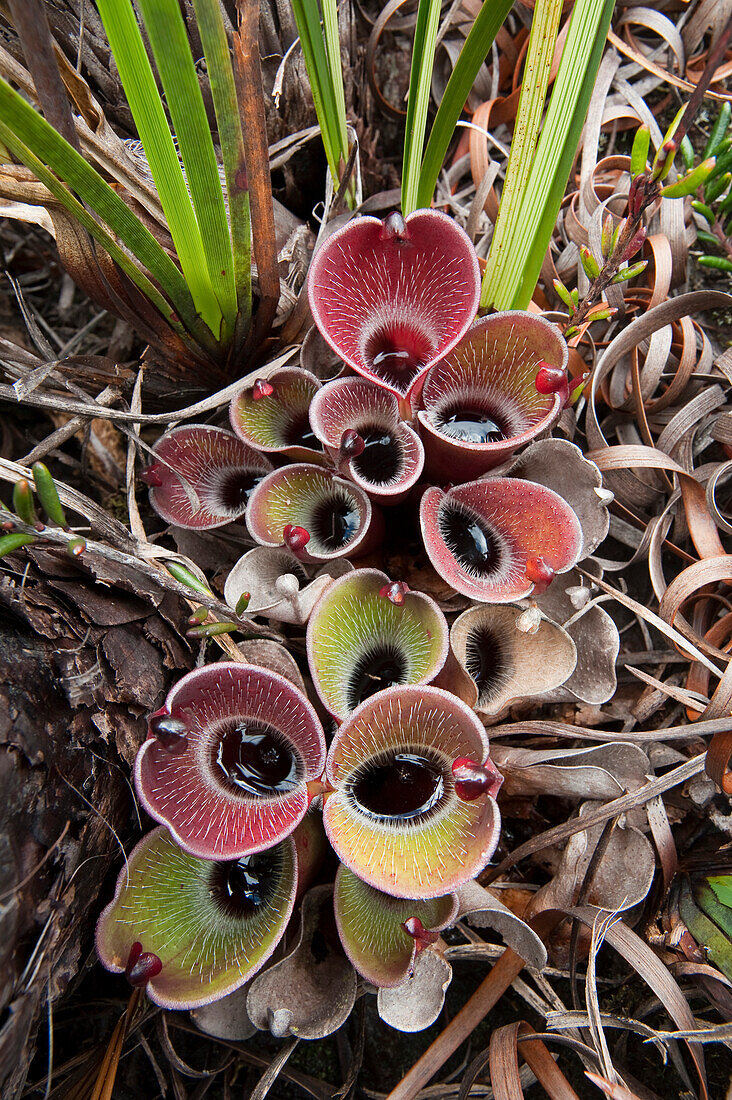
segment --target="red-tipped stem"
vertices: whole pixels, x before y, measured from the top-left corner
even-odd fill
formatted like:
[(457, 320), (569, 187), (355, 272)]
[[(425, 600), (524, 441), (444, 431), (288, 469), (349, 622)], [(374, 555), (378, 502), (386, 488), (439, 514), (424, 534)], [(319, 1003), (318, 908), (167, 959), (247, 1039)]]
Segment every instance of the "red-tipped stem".
[(489, 759), (485, 764), (480, 764), (469, 758), (462, 757), (456, 759), (452, 765), (452, 771), (456, 793), (461, 800), (470, 802), (475, 800), (485, 793), (494, 798), (497, 794), (504, 778)]

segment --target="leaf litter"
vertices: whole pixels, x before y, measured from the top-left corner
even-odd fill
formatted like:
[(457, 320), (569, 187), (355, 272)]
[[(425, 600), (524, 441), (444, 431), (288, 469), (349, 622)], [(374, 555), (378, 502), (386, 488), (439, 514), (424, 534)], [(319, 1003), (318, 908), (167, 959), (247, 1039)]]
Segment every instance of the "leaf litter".
[[(415, 1062), (415, 1048), (400, 1046), (391, 1065), (379, 1065), (378, 1042), (367, 1029), (359, 1089), (371, 1097), (520, 1097), (535, 1079), (554, 1096), (605, 1095), (627, 1100), (663, 1092), (660, 1064), (670, 1057), (672, 1087), (702, 1098), (728, 1084), (716, 1061), (708, 1082), (703, 1046), (730, 1042), (720, 970), (678, 948), (685, 935), (663, 906), (675, 868), (730, 869), (729, 821), (732, 679), (730, 671), (732, 558), (724, 547), (732, 526), (729, 492), (732, 361), (725, 346), (732, 303), (722, 278), (701, 279), (694, 260), (699, 223), (686, 203), (665, 202), (652, 224), (643, 252), (650, 265), (639, 279), (608, 289), (616, 314), (570, 340), (571, 374), (593, 371), (589, 387), (560, 423), (560, 435), (597, 464), (613, 497), (609, 538), (594, 548), (598, 567), (583, 564), (574, 580), (591, 592), (592, 610), (566, 606), (548, 612), (564, 629), (588, 627), (608, 613), (622, 629), (611, 698), (574, 688), (561, 700), (515, 704), (490, 731), (505, 778), (503, 815), (509, 830), (483, 882), (520, 914), (539, 913), (532, 925), (550, 949), (550, 968), (540, 976), (514, 952), (472, 928), (454, 933), (461, 966), (496, 961), (473, 996), (462, 987), (427, 1036), (433, 1043)], [(70, 699), (112, 698), (120, 727), (101, 724), (102, 737), (126, 760), (148, 697), (115, 679), (106, 632), (111, 614), (124, 654), (152, 633), (151, 651), (161, 653), (146, 689), (163, 694), (170, 666), (187, 667), (196, 657), (180, 639), (175, 599), (191, 592), (159, 567), (172, 553), (145, 509), (129, 531), (124, 503), (114, 512), (101, 494), (99, 422), (111, 424), (120, 448), (149, 447), (162, 425), (216, 416), (242, 384), (240, 379), (171, 412), (164, 399), (186, 374), (186, 360), (136, 406), (130, 400), (132, 338), (104, 320), (64, 353), (90, 315), (83, 299), (62, 310), (49, 248), (39, 230), (22, 236), (7, 222), (1, 233), (7, 268), (17, 272), (22, 320), (9, 300), (3, 305), (0, 397), (5, 403), (0, 478), (11, 485), (45, 454), (58, 463), (60, 499), (92, 534), (82, 569), (74, 562), (64, 583), (51, 549), (3, 583), (3, 601), (22, 613), (30, 630), (47, 636), (50, 622), (72, 659), (64, 686)], [(129, 1007), (120, 1019), (119, 987), (87, 978), (83, 989), (104, 997), (106, 1018), (118, 1018), (111, 1037), (94, 1039), (101, 1063), (82, 1080), (63, 1040), (71, 1015), (91, 1009), (70, 985), (80, 963), (67, 955), (71, 929), (95, 911), (77, 896), (77, 915), (51, 914), (53, 935), (28, 952), (11, 1005), (18, 1021), (23, 996), (40, 1006), (47, 974), (57, 970), (53, 1078), (31, 1067), (26, 1095), (110, 1096), (109, 1064), (131, 1083), (150, 1073), (176, 1096), (230, 1095), (245, 1077), (255, 1096), (337, 1096), (339, 1076), (357, 1042), (355, 1012), (335, 1043), (326, 1073), (293, 1069), (305, 1046), (208, 1040), (169, 1013), (169, 1023), (200, 1071), (175, 1052), (163, 1013)], [(553, 320), (562, 316), (552, 279), (586, 290), (579, 246), (598, 252), (603, 218), (621, 215), (629, 181), (628, 132), (643, 121), (657, 143), (663, 122), (700, 77), (707, 50), (729, 15), (729, 5), (702, 0), (680, 13), (630, 4), (617, 11), (575, 165), (534, 301)], [(520, 3), (479, 73), (435, 203), (468, 228), (480, 257), (487, 253), (515, 114), (530, 5)], [(405, 49), (414, 30), (413, 7), (361, 4), (359, 32), (347, 40), (350, 102), (360, 123), (364, 176), (386, 192), (394, 182), (375, 160), (369, 129), (381, 127), (386, 142), (403, 90), (388, 63), (388, 49)], [(108, 170), (159, 223), (158, 201), (120, 135), (125, 131), (101, 52), (90, 57), (87, 82), (67, 63), (62, 72), (79, 113), (74, 126), (86, 154)], [(479, 5), (467, 0), (444, 11), (433, 93), (438, 98)], [(274, 38), (269, 51), (282, 63), (280, 124), (289, 117), (294, 52), (272, 4), (261, 5)], [(276, 226), (261, 221), (255, 242), (264, 296), (274, 317), (278, 293)], [(0, 194), (15, 218), (52, 200), (21, 170), (0, 177)], [(449, 1057), (495, 1005), (488, 1046), (451, 1082), (427, 1084), (450, 1068)], [(54, 844), (64, 860), (35, 863), (49, 896), (66, 897), (76, 872), (64, 831)], [(715, 108), (728, 94), (729, 59), (714, 74), (695, 139), (703, 146)], [(0, 69), (33, 96), (33, 79), (12, 51), (1, 51)], [(117, 795), (101, 805), (109, 828), (130, 836), (128, 815)], [(79, 4), (69, 3), (53, 14), (52, 31), (70, 42)], [(0, 1031), (0, 1051), (19, 1060), (36, 1008), (19, 1036)], [(292, 360), (299, 348), (274, 347), (251, 381)], [(262, 646), (282, 640), (281, 624), (247, 624)], [(299, 124), (287, 144), (291, 164), (301, 155), (310, 133)], [(257, 78), (251, 55), (239, 50), (239, 78), (248, 89)], [(68, 256), (70, 244), (61, 218), (41, 222)], [(637, 1031), (664, 1056), (655, 1061), (626, 1039)], [(260, 123), (252, 127), (252, 162), (265, 167)], [(100, 39), (97, 15), (87, 12), (89, 48)], [(97, 579), (114, 598), (114, 612), (100, 608)], [(232, 614), (220, 598), (202, 597), (207, 611)], [(353, 73), (362, 65), (374, 98), (370, 102)], [(639, 1017), (616, 1011), (620, 990)], [(8, 887), (26, 898), (26, 871)], [(102, 653), (99, 677), (80, 684)], [(607, 945), (625, 960), (625, 970), (608, 960)], [(642, 981), (654, 991), (650, 1009), (643, 1005)], [(195, 572), (194, 557), (174, 557)], [(120, 1064), (124, 1037), (133, 1046)], [(302, 343), (302, 325), (287, 338)]]

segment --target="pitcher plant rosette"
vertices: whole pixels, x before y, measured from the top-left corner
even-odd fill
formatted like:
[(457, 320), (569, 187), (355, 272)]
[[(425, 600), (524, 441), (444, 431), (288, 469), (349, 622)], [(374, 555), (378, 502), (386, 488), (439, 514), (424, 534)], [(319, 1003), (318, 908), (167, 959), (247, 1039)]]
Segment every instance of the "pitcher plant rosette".
[[(340, 1027), (356, 1000), (356, 972), (377, 994), (378, 1011), (386, 1022), (409, 1031), (427, 1026), (440, 1010), (451, 972), (441, 934), (462, 917), (493, 928), (539, 967), (547, 956), (535, 933), (476, 881), (499, 843), (501, 775), (490, 759), (486, 726), (526, 700), (601, 700), (613, 692), (617, 629), (592, 592), (602, 566), (590, 558), (608, 531), (608, 495), (596, 467), (567, 441), (548, 438), (570, 398), (567, 347), (556, 326), (538, 315), (511, 310), (476, 319), (480, 287), (478, 261), (467, 235), (446, 214), (421, 209), (407, 217), (357, 217), (325, 238), (312, 259), (307, 288), (318, 339), (308, 341), (307, 367), (281, 366), (238, 388), (229, 409), (234, 434), (216, 427), (173, 428), (155, 444), (155, 462), (145, 471), (153, 506), (167, 523), (204, 528), (243, 518), (251, 541), (225, 579), (225, 599), (239, 619), (226, 629), (277, 628), (279, 641), (245, 642), (251, 663), (213, 662), (182, 677), (149, 722), (149, 736), (138, 752), (134, 775), (139, 802), (159, 825), (134, 849), (96, 932), (99, 958), (166, 1007), (198, 1007), (207, 1030), (221, 1025), (203, 1005), (227, 996), (244, 1035), (254, 1026), (312, 1038)], [(400, 578), (383, 569), (396, 533), (416, 547)], [(319, 369), (313, 358), (319, 345), (356, 375)], [(437, 575), (439, 596), (419, 591), (419, 578)], [(294, 911), (299, 933), (287, 932)]]

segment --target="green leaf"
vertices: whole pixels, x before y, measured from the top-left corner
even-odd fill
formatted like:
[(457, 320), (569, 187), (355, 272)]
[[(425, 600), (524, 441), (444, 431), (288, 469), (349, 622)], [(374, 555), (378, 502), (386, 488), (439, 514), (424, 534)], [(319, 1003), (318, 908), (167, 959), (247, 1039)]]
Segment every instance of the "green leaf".
[(498, 309), (525, 309), (531, 299), (554, 228), (581, 133), (604, 48), (614, 6), (613, 0), (576, 0), (557, 76), (521, 208), (516, 218), (512, 236), (512, 250), (499, 288), (493, 290), (494, 303)]
[(5, 81), (0, 78), (0, 138), (16, 158), (27, 166), (54, 196), (105, 249), (125, 273), (150, 299), (168, 323), (177, 328), (177, 319), (171, 315), (170, 306), (150, 280), (131, 260), (110, 235), (57, 177), (61, 177), (113, 231), (168, 294), (178, 315), (189, 331), (205, 345), (207, 329), (200, 323), (186, 282), (180, 271), (149, 231), (98, 173)]
[(224, 319), (222, 342), (227, 343), (233, 332), (237, 310), (231, 242), (217, 161), (203, 100), (178, 0), (138, 0), (165, 95), (184, 168), (202, 244), (204, 261), (210, 284)]
[(417, 208), (429, 207), (435, 190), (438, 176), (454, 133), (456, 125), (481, 65), (490, 52), (495, 37), (511, 9), (513, 0), (492, 0), (483, 4), (466, 39), (446, 87), (430, 133), (421, 167), (417, 198)]
[(323, 27), (327, 60), (332, 84), (337, 115), (336, 119), (342, 155), (347, 156), (348, 150), (348, 142), (346, 118), (345, 96), (343, 84), (340, 45), (338, 29), (338, 16), (336, 0), (322, 0), (323, 20)]
[(710, 226), (713, 226), (715, 221), (715, 216), (713, 211), (710, 207), (703, 203), (698, 201), (692, 201), (691, 205), (693, 210), (702, 215)]
[(209, 587), (201, 581), (186, 567), (180, 563), (172, 560), (165, 561), (165, 566), (169, 573), (180, 583), (185, 585), (198, 593), (208, 596), (212, 596), (213, 594)]
[(650, 129), (646, 126), (642, 124), (636, 132), (633, 142), (631, 153), (630, 166), (630, 171), (632, 178), (641, 174), (646, 170), (648, 153), (650, 145)]
[(666, 198), (674, 198), (683, 197), (695, 193), (698, 189), (703, 184), (714, 167), (714, 157), (704, 161), (687, 173), (679, 178), (676, 183), (665, 186), (662, 190), (662, 196)]
[(721, 107), (711, 131), (709, 139), (703, 153), (703, 159), (714, 156), (719, 152), (719, 148), (725, 138), (726, 133), (732, 117), (732, 105), (726, 100)]
[(402, 212), (405, 217), (418, 208), (418, 191), (431, 82), (441, 6), (440, 0), (420, 0), (414, 37), (407, 107), (402, 180)]
[(123, 87), (145, 151), (181, 266), (197, 309), (218, 340), (220, 332), (222, 313), (210, 280), (203, 241), (152, 71), (130, 0), (98, 0), (98, 8), (116, 61)]
[[(317, 0), (292, 0), (292, 8), (298, 30), (326, 155), (334, 185), (337, 189), (340, 180), (339, 164), (348, 160), (348, 144), (342, 145), (340, 135), (345, 132), (345, 119), (341, 125), (338, 106), (339, 97), (335, 89), (336, 80), (326, 51)], [(340, 59), (338, 55), (337, 79), (342, 81)]]
[(513, 233), (526, 191), (536, 148), (562, 8), (562, 0), (539, 0), (535, 5), (516, 121), (498, 214), (483, 280), (481, 306), (485, 308), (491, 303), (492, 288), (499, 285), (513, 245)]
[(229, 206), (229, 218), (233, 258), (233, 269), (239, 325), (242, 331), (247, 330), (251, 314), (251, 232), (249, 198), (241, 118), (229, 46), (218, 0), (193, 0), (199, 30), (207, 66), (221, 147)]
[(706, 255), (699, 257), (698, 262), (701, 266), (717, 270), (728, 272), (732, 272), (732, 261), (724, 257)]
[[(727, 172), (707, 184), (704, 189), (704, 197), (707, 204), (711, 203), (717, 200), (727, 189), (732, 181), (732, 173)], [(705, 165), (710, 162), (704, 162)]]
[(718, 876), (709, 876), (708, 881), (717, 897), (722, 904), (732, 909), (732, 875), (720, 875)]
[(0, 536), (0, 558), (1, 558), (37, 541), (35, 536), (27, 534), (15, 533)]

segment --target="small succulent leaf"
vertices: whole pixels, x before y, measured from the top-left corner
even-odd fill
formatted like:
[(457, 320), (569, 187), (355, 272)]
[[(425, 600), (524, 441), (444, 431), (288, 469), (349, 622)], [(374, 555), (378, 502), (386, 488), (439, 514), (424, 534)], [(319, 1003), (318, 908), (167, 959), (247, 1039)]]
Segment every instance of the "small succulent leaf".
[(721, 106), (718, 114), (712, 127), (709, 138), (703, 152), (703, 157), (716, 156), (719, 152), (725, 138), (732, 114), (732, 106), (728, 101), (724, 101)]
[(721, 173), (715, 178), (711, 178), (713, 169), (711, 169), (704, 181), (703, 190), (704, 199), (706, 203), (716, 203), (727, 189), (732, 181), (732, 173), (728, 170)]
[[(714, 158), (709, 158), (681, 177), (676, 183), (665, 186), (661, 193), (664, 198), (678, 198), (693, 194), (702, 186), (712, 171), (716, 162)], [(707, 202), (713, 201), (714, 197), (705, 191), (705, 198)]]
[(336, 922), (343, 947), (356, 970), (368, 981), (379, 988), (399, 985), (407, 978), (416, 953), (415, 939), (404, 930), (403, 924), (416, 916), (423, 928), (436, 933), (453, 923), (457, 912), (457, 898), (455, 894), (429, 899), (409, 899), (390, 896), (365, 883), (341, 863), (337, 873), (334, 890), (334, 905)]
[(240, 862), (220, 863), (196, 858), (179, 848), (166, 828), (158, 827), (138, 844), (118, 878), (115, 897), (100, 916), (96, 933), (97, 952), (104, 966), (116, 972), (124, 971), (132, 945), (137, 942), (160, 958), (162, 970), (147, 983), (148, 996), (164, 1008), (192, 1008), (210, 1003), (239, 987), (268, 960), (285, 931), (294, 903), (297, 869), (294, 841), (288, 839), (266, 853)]
[(407, 217), (405, 234), (384, 233), (384, 223), (373, 217), (358, 217), (327, 237), (315, 254), (308, 274), (308, 292), (313, 317), (322, 335), (341, 358), (358, 373), (401, 397), (408, 397), (431, 364), (454, 347), (475, 317), (480, 296), (480, 276), (476, 254), (468, 237), (454, 220), (435, 210), (418, 210)]
[(263, 546), (283, 546), (285, 528), (301, 528), (310, 536), (297, 553), (301, 561), (328, 561), (358, 551), (365, 552), (368, 546), (367, 536), (374, 538), (377, 532), (372, 526), (373, 511), (368, 497), (359, 487), (327, 470), (311, 464), (295, 463), (275, 471), (261, 481), (251, 495), (245, 520), (252, 537)]
[(332, 886), (314, 886), (303, 898), (299, 935), (293, 949), (281, 960), (272, 965), (252, 983), (247, 999), (247, 1011), (254, 1025), (262, 1030), (270, 1030), (279, 1037), (290, 1034), (306, 1039), (318, 1039), (330, 1034), (339, 1028), (349, 1016), (355, 1002), (357, 986), (356, 974), (342, 950), (335, 926), (332, 907)]
[(680, 144), (680, 152), (684, 166), (687, 171), (693, 166), (694, 160), (694, 149), (688, 134), (685, 135)]
[(693, 210), (703, 216), (710, 227), (714, 225), (715, 219), (714, 211), (706, 204), (695, 199), (691, 204)]
[(315, 687), (325, 706), (340, 720), (376, 691), (395, 684), (428, 683), (439, 671), (448, 653), (448, 629), (444, 616), (432, 599), (418, 592), (403, 592), (401, 603), (382, 597), (381, 592), (391, 582), (386, 574), (374, 569), (360, 569), (336, 580), (319, 600), (310, 618), (307, 634), (308, 660)]
[(231, 425), (237, 436), (249, 446), (265, 453), (283, 453), (292, 458), (310, 462), (317, 461), (314, 452), (322, 452), (322, 447), (312, 430), (309, 418), (309, 406), (322, 385), (315, 376), (302, 368), (285, 366), (273, 371), (266, 381), (259, 379), (250, 387), (241, 388), (232, 399), (229, 411)]
[(599, 264), (592, 254), (587, 246), (582, 245), (580, 248), (580, 259), (586, 275), (591, 281), (600, 275), (600, 268)]
[(232, 859), (266, 849), (293, 831), (306, 812), (309, 801), (307, 783), (321, 775), (325, 759), (325, 740), (318, 717), (306, 697), (284, 677), (253, 665), (221, 662), (190, 672), (168, 694), (163, 712), (187, 726), (184, 751), (172, 754), (153, 734), (138, 751), (134, 773), (135, 785), (143, 806), (154, 818), (169, 827), (178, 844), (203, 859)]
[(634, 136), (631, 152), (630, 167), (630, 172), (632, 177), (638, 176), (646, 170), (648, 156), (650, 145), (650, 128), (644, 124), (639, 127)]
[(501, 603), (514, 601), (530, 594), (535, 586), (526, 575), (527, 559), (541, 556), (546, 564), (558, 574), (570, 569), (581, 555), (582, 535), (580, 524), (570, 505), (554, 492), (535, 483), (514, 478), (494, 478), (473, 482), (453, 488), (446, 493), (432, 487), (423, 494), (420, 506), (420, 521), (425, 548), (432, 564), (441, 577), (458, 592), (479, 602)]
[(554, 279), (553, 284), (555, 291), (565, 305), (567, 306), (571, 313), (574, 307), (574, 304), (569, 291), (565, 285), (558, 279)]
[(437, 1018), (442, 1010), (446, 991), (452, 979), (452, 967), (434, 948), (426, 948), (415, 957), (412, 973), (405, 982), (394, 988), (381, 988), (377, 995), (378, 1014), (385, 1023), (402, 1032), (417, 1032), (429, 1027)]
[(175, 428), (161, 436), (153, 448), (156, 459), (152, 467), (148, 467), (145, 479), (150, 487), (150, 502), (157, 513), (168, 523), (197, 530), (209, 530), (243, 517), (252, 488), (273, 468), (268, 459), (245, 444), (232, 433), (223, 429), (206, 425), (187, 425)]
[(458, 892), (459, 907), (458, 919), (465, 919), (470, 925), (480, 928), (491, 928), (499, 932), (505, 943), (518, 953), (531, 966), (541, 971), (546, 964), (547, 956), (546, 948), (541, 939), (531, 927), (490, 892), (473, 880), (461, 886)]
[(487, 794), (467, 803), (456, 796), (451, 763), (461, 756), (481, 762), (486, 761), (488, 745), (483, 725), (464, 703), (442, 690), (428, 686), (390, 688), (365, 701), (343, 722), (330, 746), (326, 774), (333, 791), (325, 800), (323, 819), (330, 842), (340, 860), (364, 882), (395, 897), (430, 898), (449, 893), (482, 870), (496, 847), (501, 820), (495, 800)]

